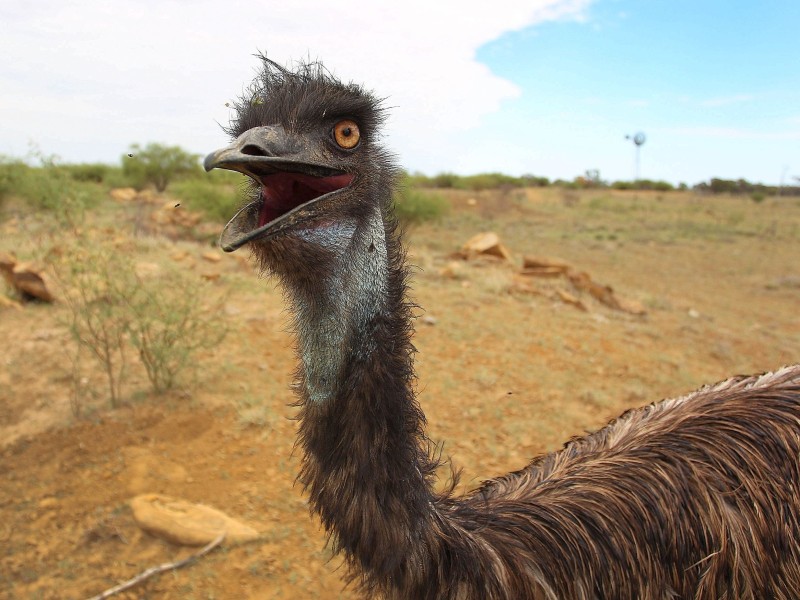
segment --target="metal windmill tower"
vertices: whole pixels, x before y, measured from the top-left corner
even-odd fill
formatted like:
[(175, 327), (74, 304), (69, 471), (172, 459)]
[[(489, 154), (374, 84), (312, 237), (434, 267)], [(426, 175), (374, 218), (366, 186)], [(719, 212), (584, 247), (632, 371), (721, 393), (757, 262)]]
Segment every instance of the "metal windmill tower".
[(635, 146), (635, 181), (638, 181), (640, 178), (640, 154), (641, 146), (646, 142), (646, 135), (642, 132), (638, 132), (633, 135), (626, 135), (624, 139), (632, 140)]

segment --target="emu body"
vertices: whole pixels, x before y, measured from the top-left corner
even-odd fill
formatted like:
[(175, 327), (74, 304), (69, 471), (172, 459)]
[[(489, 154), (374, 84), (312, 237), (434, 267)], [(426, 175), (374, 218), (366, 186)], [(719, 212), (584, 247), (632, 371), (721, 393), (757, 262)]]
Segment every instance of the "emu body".
[(357, 85), (341, 83), (317, 64), (302, 65), (292, 72), (264, 58), (261, 74), (237, 104), (230, 146), (208, 156), (205, 167), (239, 170), (253, 180), (251, 199), (222, 233), (221, 244), (228, 252), (248, 244), (267, 273), (281, 280), (290, 303), (297, 335), (300, 432), (303, 462), (300, 478), (337, 551), (344, 553), (354, 579), (366, 595), (395, 599), (487, 600), (496, 599), (635, 599), (800, 598), (800, 365), (753, 377), (737, 377), (683, 396), (627, 412), (597, 433), (568, 442), (561, 451), (539, 457), (522, 469), (490, 481), (464, 498), (434, 491), (433, 481), (438, 462), (414, 394), (411, 304), (407, 298), (405, 258), (391, 207), (396, 167), (376, 137), (384, 114), (376, 98)]

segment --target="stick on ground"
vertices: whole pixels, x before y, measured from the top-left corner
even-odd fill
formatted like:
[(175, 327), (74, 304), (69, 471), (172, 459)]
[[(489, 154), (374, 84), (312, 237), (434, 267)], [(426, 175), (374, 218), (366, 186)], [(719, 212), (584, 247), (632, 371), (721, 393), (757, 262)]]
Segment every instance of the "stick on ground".
[(170, 570), (174, 570), (190, 564), (210, 552), (222, 543), (225, 537), (225, 531), (196, 553), (191, 555), (184, 559), (176, 562), (166, 563), (148, 569), (131, 579), (90, 598), (89, 600), (101, 600), (128, 589), (144, 581), (154, 575)]

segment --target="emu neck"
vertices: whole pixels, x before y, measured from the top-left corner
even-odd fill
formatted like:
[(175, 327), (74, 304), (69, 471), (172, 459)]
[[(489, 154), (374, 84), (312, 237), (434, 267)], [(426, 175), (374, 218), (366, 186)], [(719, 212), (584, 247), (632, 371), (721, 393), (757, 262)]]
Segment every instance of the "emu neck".
[(411, 388), (413, 378), (410, 309), (405, 299), (405, 274), (399, 242), (378, 209), (363, 222), (342, 225), (323, 235), (314, 232), (318, 242), (329, 245), (332, 258), (326, 269), (329, 274), (310, 298), (307, 290), (294, 298), (300, 363), (299, 376), (302, 399), (300, 438), (305, 454), (300, 479), (309, 491), (312, 507), (319, 513), (337, 548), (344, 551), (350, 561), (377, 578), (395, 580), (408, 576), (408, 558), (428, 528), (432, 509), (431, 479), (434, 466), (428, 454), (423, 428), (424, 421)]

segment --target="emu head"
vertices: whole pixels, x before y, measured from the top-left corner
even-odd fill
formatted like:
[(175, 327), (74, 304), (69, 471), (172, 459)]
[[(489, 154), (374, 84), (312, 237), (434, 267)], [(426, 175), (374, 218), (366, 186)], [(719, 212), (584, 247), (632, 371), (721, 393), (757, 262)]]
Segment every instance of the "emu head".
[(377, 142), (384, 113), (377, 98), (357, 85), (343, 83), (327, 72), (320, 63), (304, 63), (291, 71), (262, 56), (263, 69), (235, 105), (235, 115), (227, 131), (234, 139), (232, 144), (209, 155), (205, 160), (205, 169), (222, 168), (240, 172), (252, 179), (247, 202), (228, 223), (219, 239), (222, 249), (230, 252), (247, 244), (261, 260), (264, 269), (284, 277), (297, 278), (314, 266), (318, 277), (320, 265), (342, 255), (348, 245), (376, 215), (382, 215), (389, 207), (395, 172), (391, 158)]

